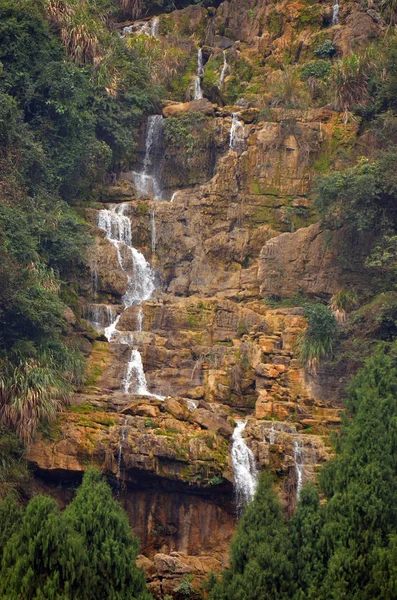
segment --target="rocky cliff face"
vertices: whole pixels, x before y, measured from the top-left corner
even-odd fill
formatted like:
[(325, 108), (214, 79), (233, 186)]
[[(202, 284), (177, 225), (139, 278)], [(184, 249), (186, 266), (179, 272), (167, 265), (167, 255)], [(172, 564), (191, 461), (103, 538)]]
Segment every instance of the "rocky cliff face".
[[(287, 57), (305, 56), (330, 22), (331, 4), (313, 5), (308, 24), (304, 6), (296, 2), (281, 2), (275, 6), (254, 0), (243, 4), (234, 0), (221, 4), (217, 10), (193, 6), (160, 18), (160, 46), (180, 48), (193, 62), (200, 41), (205, 68), (201, 83), (206, 99), (190, 100), (191, 88), (187, 85), (185, 102), (167, 101), (163, 108), (161, 148), (156, 150), (156, 176), (162, 192), (153, 198), (154, 186), (139, 190), (136, 173), (149, 176), (148, 125), (144, 123), (134, 172), (121, 173), (115, 186), (103, 190), (86, 214), (96, 240), (85, 276), (79, 279), (79, 305), (70, 327), (95, 324), (97, 333), (87, 328), (87, 346), (90, 351), (86, 385), (77, 394), (55, 429), (32, 444), (28, 457), (43, 485), (64, 503), (87, 464), (96, 464), (109, 478), (142, 544), (141, 560), (156, 595), (178, 594), (178, 581), (191, 572), (198, 587), (211, 570), (219, 570), (227, 559), (227, 548), (236, 523), (231, 455), (232, 436), (237, 419), (247, 420), (244, 436), (259, 469), (275, 472), (286, 512), (292, 513), (302, 481), (314, 478), (321, 463), (329, 458), (329, 431), (339, 426), (338, 382), (335, 372), (305, 371), (295, 356), (296, 339), (306, 326), (301, 307), (273, 307), (274, 299), (305, 295), (327, 299), (349, 283), (360, 285), (359, 253), (346, 265), (340, 264), (329, 244), (329, 236), (344, 237), (344, 231), (323, 232), (307, 195), (319, 159), (329, 152), (335, 139), (354, 147), (359, 123), (345, 124), (342, 115), (328, 108), (288, 109), (263, 103), (280, 76), (278, 65)], [(131, 222), (132, 245), (148, 259), (155, 273), (155, 290), (148, 300), (126, 306), (123, 298), (137, 267), (123, 247), (112, 242), (97, 225), (100, 210), (115, 205), (122, 206), (122, 215)], [(340, 53), (378, 33), (379, 26), (354, 3), (342, 8), (342, 24), (327, 31)], [(135, 381), (125, 386), (134, 350), (140, 355), (147, 386), (142, 395)], [(102, 332), (117, 319), (117, 334), (107, 342)], [(224, 81), (218, 83), (226, 59)]]

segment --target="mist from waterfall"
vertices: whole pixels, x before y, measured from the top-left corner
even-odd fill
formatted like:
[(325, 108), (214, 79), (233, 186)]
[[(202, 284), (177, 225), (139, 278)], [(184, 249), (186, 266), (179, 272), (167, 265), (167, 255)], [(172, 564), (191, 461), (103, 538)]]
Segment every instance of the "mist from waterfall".
[(233, 442), (232, 447), (231, 454), (234, 476), (234, 481), (237, 513), (240, 514), (242, 510), (247, 503), (251, 502), (254, 496), (258, 481), (258, 474), (255, 462), (255, 458), (252, 452), (248, 447), (243, 439), (242, 434), (246, 426), (246, 421), (237, 421), (232, 438)]

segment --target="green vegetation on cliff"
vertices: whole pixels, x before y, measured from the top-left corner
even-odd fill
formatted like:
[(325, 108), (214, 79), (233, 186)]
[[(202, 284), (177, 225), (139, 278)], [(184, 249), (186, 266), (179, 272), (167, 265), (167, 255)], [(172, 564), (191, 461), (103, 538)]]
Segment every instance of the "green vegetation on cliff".
[(395, 598), (396, 579), (394, 570), (397, 512), (395, 500), (397, 492), (397, 432), (397, 345), (382, 345), (351, 382), (346, 403), (349, 414), (336, 441), (336, 456), (320, 472), (319, 489), (324, 500), (321, 504), (316, 489), (311, 485), (303, 488), (297, 511), (288, 524), (284, 524), (277, 498), (268, 483), (262, 481), (253, 502), (247, 509), (240, 523), (231, 548), (231, 564), (209, 594), (212, 600), (253, 600), (285, 598), (331, 600)]

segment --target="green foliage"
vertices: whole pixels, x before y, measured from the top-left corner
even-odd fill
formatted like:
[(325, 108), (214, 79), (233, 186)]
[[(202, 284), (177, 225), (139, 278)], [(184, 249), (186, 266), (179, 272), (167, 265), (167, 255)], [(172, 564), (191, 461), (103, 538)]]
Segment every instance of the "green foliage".
[(195, 142), (194, 127), (205, 121), (205, 116), (201, 113), (188, 113), (178, 118), (169, 118), (165, 120), (164, 129), (166, 142), (186, 151), (189, 156), (192, 155)]
[(79, 589), (77, 584), (82, 578), (84, 573), (85, 561), (84, 551), (81, 538), (75, 536), (65, 521), (60, 516), (55, 500), (40, 495), (31, 500), (19, 525), (6, 545), (4, 550), (0, 581), (0, 591), (1, 597), (10, 599), (25, 597), (34, 600), (79, 597), (74, 593)]
[(330, 58), (335, 54), (336, 50), (335, 46), (334, 45), (331, 40), (327, 39), (322, 43), (317, 46), (313, 51), (314, 55), (319, 58), (323, 59)]
[(297, 510), (289, 523), (290, 537), (294, 550), (294, 581), (296, 582), (298, 591), (294, 597), (297, 599), (302, 598), (315, 600), (318, 587), (321, 585), (325, 572), (324, 560), (325, 552), (321, 539), (324, 522), (324, 516), (321, 511), (319, 495), (315, 487), (309, 484), (302, 489)]
[(136, 568), (135, 562), (138, 551), (138, 540), (132, 535), (126, 514), (112, 497), (110, 488), (97, 471), (90, 470), (85, 475), (74, 500), (65, 511), (64, 518), (68, 525), (82, 537), (86, 557), (85, 576), (79, 588), (79, 594), (75, 597), (86, 600), (109, 599), (128, 600), (132, 597), (138, 600), (150, 600), (151, 596), (146, 591), (145, 578), (143, 572)]
[(328, 306), (321, 304), (307, 304), (305, 307), (305, 317), (308, 323), (308, 326), (304, 333), (299, 336), (297, 345), (299, 357), (302, 363), (306, 364), (312, 361), (318, 361), (332, 354), (337, 331), (337, 325), (335, 317)]
[(14, 493), (10, 493), (5, 498), (0, 500), (0, 565), (1, 565), (4, 549), (7, 543), (13, 534), (19, 527), (23, 516), (23, 510)]
[(86, 473), (75, 498), (62, 515), (53, 499), (38, 495), (30, 501), (24, 514), (12, 497), (0, 502), (0, 538), (5, 541), (3, 560), (0, 575), (0, 596), (11, 600), (24, 597), (34, 600), (109, 600), (135, 599), (140, 600), (150, 600), (151, 596), (146, 590), (144, 575), (136, 566), (137, 540), (132, 536), (126, 515), (111, 495), (111, 490), (97, 472), (91, 471)]
[(213, 584), (209, 597), (212, 600), (274, 600), (291, 598), (294, 587), (293, 580), (292, 564), (290, 559), (291, 547), (286, 532), (286, 526), (282, 514), (280, 501), (272, 488), (271, 478), (263, 476), (260, 481), (254, 500), (246, 509), (231, 545), (230, 567), (223, 571), (221, 580)]
[(5, 427), (0, 426), (0, 498), (5, 497), (9, 492), (23, 486), (26, 482), (28, 478), (27, 466), (23, 454), (23, 449), (22, 445), (16, 436)]
[[(73, 391), (71, 383), (81, 380), (83, 363), (81, 358), (60, 343), (59, 347), (47, 348), (47, 352), (28, 358), (24, 357), (13, 361), (5, 359), (1, 362), (2, 372), (0, 378), (0, 422), (13, 429), (21, 440), (28, 443), (33, 439), (39, 423), (51, 423), (55, 421), (57, 413), (67, 401)], [(24, 347), (24, 356), (28, 351)]]
[(395, 200), (397, 192), (397, 183), (395, 165), (397, 150), (394, 146), (387, 151), (380, 152), (375, 160), (361, 159), (355, 166), (345, 170), (333, 172), (327, 176), (319, 177), (316, 183), (316, 194), (315, 201), (317, 209), (326, 221), (338, 226), (347, 223), (352, 225), (359, 230), (365, 230), (386, 225), (395, 227), (397, 223), (397, 213), (395, 207)]
[(175, 592), (176, 592), (185, 597), (189, 598), (194, 592), (193, 579), (193, 575), (191, 574), (185, 574), (182, 579), (182, 580), (175, 588)]
[(331, 71), (331, 62), (324, 60), (318, 60), (309, 62), (304, 65), (301, 70), (301, 79), (306, 80), (312, 77), (320, 79), (324, 79), (328, 77)]
[(344, 289), (337, 292), (332, 298), (331, 304), (332, 308), (342, 311), (348, 312), (352, 310), (357, 304), (358, 299), (355, 291), (348, 289)]

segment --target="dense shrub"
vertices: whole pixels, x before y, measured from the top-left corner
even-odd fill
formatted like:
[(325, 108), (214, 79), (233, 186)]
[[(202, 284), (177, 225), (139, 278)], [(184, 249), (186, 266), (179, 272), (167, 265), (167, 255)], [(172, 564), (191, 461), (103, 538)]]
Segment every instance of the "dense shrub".
[(301, 79), (306, 80), (312, 77), (316, 78), (321, 79), (327, 78), (331, 71), (331, 66), (330, 62), (323, 60), (313, 61), (307, 63), (302, 67), (301, 72)]
[(331, 40), (325, 40), (324, 42), (320, 44), (315, 48), (313, 52), (316, 57), (323, 59), (329, 58), (331, 57), (336, 53), (336, 49), (334, 45)]
[(337, 331), (337, 325), (335, 317), (331, 310), (328, 306), (321, 304), (307, 304), (305, 307), (305, 317), (308, 323), (308, 326), (304, 333), (300, 336), (297, 343), (299, 358), (304, 364), (319, 360), (331, 355), (333, 349)]

